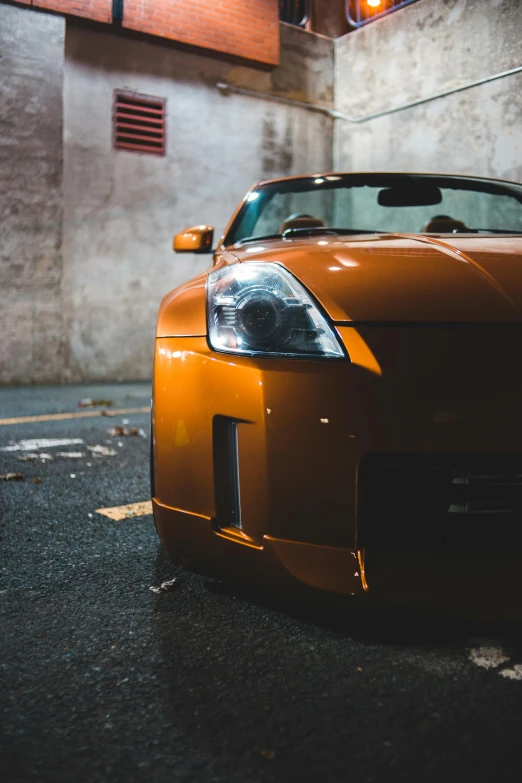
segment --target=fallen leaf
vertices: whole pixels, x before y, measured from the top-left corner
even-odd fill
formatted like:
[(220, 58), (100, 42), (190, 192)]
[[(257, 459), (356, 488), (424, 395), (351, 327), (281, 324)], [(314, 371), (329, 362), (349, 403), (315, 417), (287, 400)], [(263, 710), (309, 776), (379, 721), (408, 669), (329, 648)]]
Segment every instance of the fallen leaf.
[(155, 586), (149, 587), (151, 591), (157, 594), (164, 592), (169, 592), (173, 590), (177, 587), (178, 578), (171, 579), (173, 580), (163, 582), (159, 587), (153, 587)]
[(125, 434), (124, 433), (124, 427), (120, 426), (121, 425), (117, 425), (107, 430), (108, 434), (112, 436), (121, 435)]
[(9, 481), (19, 481), (24, 480), (25, 477), (23, 472), (19, 472), (17, 473), (8, 473), (0, 475), (0, 480)]
[(275, 750), (262, 750), (261, 753), (262, 756), (268, 759), (273, 759), (275, 756)]
[(39, 477), (36, 477), (32, 479), (34, 484), (39, 484), (41, 483), (41, 479)]
[(17, 459), (22, 462), (29, 461), (33, 461), (38, 459), (43, 462), (48, 461), (53, 459), (52, 455), (47, 453), (31, 453), (31, 454), (20, 456)]
[(116, 425), (108, 430), (108, 434), (112, 436), (138, 436), (146, 437), (146, 433), (144, 431), (141, 427), (124, 427), (120, 425)]
[(104, 399), (99, 399), (83, 398), (78, 402), (78, 407), (96, 407), (98, 406), (109, 407), (115, 404), (112, 400)]
[(87, 449), (92, 452), (96, 456), (115, 456), (117, 452), (107, 447), (100, 445), (96, 445), (94, 446), (87, 446)]
[[(133, 517), (143, 516), (152, 514), (152, 501), (143, 501), (122, 506), (96, 509), (96, 513), (106, 516), (115, 521), (119, 521)], [(122, 543), (125, 547), (125, 542)]]

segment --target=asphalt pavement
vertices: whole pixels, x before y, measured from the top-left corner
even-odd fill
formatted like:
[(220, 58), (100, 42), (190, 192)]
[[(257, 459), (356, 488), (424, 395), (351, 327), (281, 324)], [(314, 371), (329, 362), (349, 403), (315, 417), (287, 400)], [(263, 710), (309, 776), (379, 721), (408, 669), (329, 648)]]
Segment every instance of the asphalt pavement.
[[(1, 716), (0, 779), (5, 783), (24, 781), (133, 783), (179, 781), (256, 783), (264, 781), (375, 781), (521, 781), (520, 750), (522, 731), (522, 639), (517, 626), (494, 625), (395, 608), (377, 610), (279, 601), (175, 568), (160, 548), (151, 514), (112, 518), (99, 510), (149, 501), (149, 384), (127, 384), (52, 388), (0, 389), (0, 474), (23, 473), (23, 479), (0, 479), (1, 584), (0, 589)], [(81, 418), (45, 418), (70, 413), (95, 413)], [(82, 398), (102, 404), (79, 408)], [(150, 590), (172, 580), (176, 582), (159, 592)], [(97, 415), (102, 411), (124, 411), (112, 416)]]

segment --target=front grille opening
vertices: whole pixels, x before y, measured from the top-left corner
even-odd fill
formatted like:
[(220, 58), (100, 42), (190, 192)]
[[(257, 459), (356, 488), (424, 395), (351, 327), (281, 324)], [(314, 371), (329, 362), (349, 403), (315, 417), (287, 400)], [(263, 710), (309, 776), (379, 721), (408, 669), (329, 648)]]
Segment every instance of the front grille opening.
[(166, 148), (166, 103), (165, 99), (131, 93), (115, 89), (114, 95), (113, 114), (113, 132), (115, 149), (119, 149), (164, 156)]
[(391, 454), (367, 454), (361, 461), (358, 474), (358, 546), (370, 552), (381, 551), (467, 553), (522, 552), (522, 456)]

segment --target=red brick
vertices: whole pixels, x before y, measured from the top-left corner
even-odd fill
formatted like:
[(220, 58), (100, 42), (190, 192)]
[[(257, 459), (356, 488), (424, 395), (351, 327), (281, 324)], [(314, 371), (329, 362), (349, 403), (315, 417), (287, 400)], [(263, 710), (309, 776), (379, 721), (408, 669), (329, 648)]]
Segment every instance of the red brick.
[[(159, 36), (269, 64), (276, 65), (279, 61), (278, 0), (249, 0), (247, 5), (244, 0), (221, 0), (218, 7), (215, 0), (125, 0), (123, 27)], [(103, 0), (90, 0), (94, 4)]]
[(110, 23), (112, 20), (112, 0), (32, 0), (32, 6), (72, 15), (79, 16), (97, 21)]
[[(231, 54), (259, 62), (275, 65), (279, 63), (279, 43), (278, 0), (219, 0), (125, 0), (123, 25), (127, 28), (197, 46)], [(40, 8), (108, 23), (112, 22), (112, 0), (32, 0), (32, 5)], [(31, 4), (31, 0), (18, 0), (27, 5)]]

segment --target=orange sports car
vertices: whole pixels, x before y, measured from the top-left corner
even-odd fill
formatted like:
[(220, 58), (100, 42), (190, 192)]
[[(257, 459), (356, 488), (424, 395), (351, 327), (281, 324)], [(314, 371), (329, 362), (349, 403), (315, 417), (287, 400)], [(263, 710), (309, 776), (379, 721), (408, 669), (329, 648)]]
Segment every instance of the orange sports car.
[(303, 585), (339, 594), (380, 596), (423, 601), (491, 601), (499, 594), (516, 607), (522, 600), (522, 185), (513, 182), (464, 176), (386, 173), (332, 173), (264, 181), (252, 188), (234, 214), (216, 249), (212, 250), (213, 226), (192, 227), (174, 238), (175, 252), (213, 252), (213, 268), (169, 293), (161, 302), (155, 346), (153, 409), (152, 487), (155, 522), (162, 541), (174, 561), (221, 577), (282, 590)]

